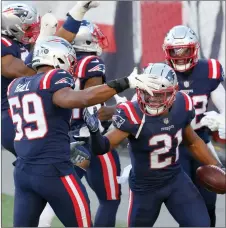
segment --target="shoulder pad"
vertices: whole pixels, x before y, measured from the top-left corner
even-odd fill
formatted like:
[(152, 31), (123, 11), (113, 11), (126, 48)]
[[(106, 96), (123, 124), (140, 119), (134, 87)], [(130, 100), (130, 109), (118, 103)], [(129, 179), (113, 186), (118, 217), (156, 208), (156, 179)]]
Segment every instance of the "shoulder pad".
[(7, 96), (10, 96), (12, 86), (13, 86), (15, 82), (18, 78), (16, 78), (8, 85), (7, 92)]
[(122, 103), (117, 106), (115, 113), (112, 118), (113, 122), (113, 126), (122, 131), (127, 132), (133, 135), (135, 135), (137, 131), (137, 127), (138, 128), (141, 121), (138, 115), (137, 114), (132, 102), (128, 101), (124, 103)]
[(101, 76), (99, 77), (104, 77), (105, 75), (105, 65), (103, 61), (103, 60), (96, 56), (87, 56), (79, 60), (76, 68), (75, 75), (76, 77), (86, 79), (84, 78), (96, 77)]
[(209, 59), (208, 62), (208, 78), (211, 79), (224, 79), (224, 72), (222, 67), (219, 61), (214, 59)]
[(117, 107), (119, 109), (123, 110), (127, 118), (131, 124), (140, 124), (141, 122), (141, 120), (139, 116), (136, 111), (135, 106), (134, 108), (133, 102), (129, 101), (127, 101), (127, 102), (119, 104)]
[(52, 69), (44, 74), (41, 79), (40, 82), (39, 89), (42, 90), (46, 90), (50, 89), (53, 93), (54, 92), (65, 87), (71, 87), (73, 90), (75, 86), (74, 81), (74, 80), (71, 74), (70, 74), (66, 71), (62, 69)]
[(185, 106), (185, 110), (188, 111), (192, 111), (193, 107), (193, 103), (192, 99), (189, 95), (182, 91), (179, 91), (177, 94), (177, 96), (180, 100), (179, 96), (180, 97), (183, 99)]

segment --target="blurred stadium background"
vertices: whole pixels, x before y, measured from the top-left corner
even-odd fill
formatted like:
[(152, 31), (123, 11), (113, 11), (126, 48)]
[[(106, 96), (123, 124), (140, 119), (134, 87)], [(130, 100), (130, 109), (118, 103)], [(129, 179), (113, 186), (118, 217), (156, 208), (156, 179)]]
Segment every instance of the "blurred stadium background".
[[(128, 75), (136, 64), (140, 69), (150, 62), (164, 61), (164, 55), (162, 49), (162, 43), (167, 31), (172, 27), (179, 24), (184, 24), (190, 26), (197, 34), (200, 40), (201, 45), (200, 52), (200, 58), (215, 58), (220, 61), (225, 71), (225, 1), (133, 1), (101, 1), (100, 7), (87, 13), (85, 18), (93, 22), (97, 23), (109, 40), (109, 46), (104, 52), (102, 57), (105, 60), (108, 80)], [(12, 227), (13, 197), (14, 192), (13, 179), (13, 168), (12, 164), (14, 157), (8, 152), (2, 149), (2, 227)], [(59, 20), (61, 24), (64, 19), (67, 12), (75, 3), (75, 1), (23, 1), (29, 4), (35, 5), (42, 16), (50, 10)], [(122, 201), (117, 215), (118, 226), (126, 226), (126, 222), (128, 194), (128, 187), (125, 183), (122, 188)], [(217, 204), (217, 227), (225, 227), (225, 196), (218, 195)], [(175, 227), (177, 224), (167, 211), (164, 206), (155, 226), (160, 227), (166, 226)], [(225, 142), (219, 142), (217, 135), (212, 135), (216, 141), (215, 146), (223, 162), (225, 162)], [(123, 168), (130, 163), (125, 146), (121, 145), (119, 149), (121, 153), (121, 163)], [(95, 194), (87, 187), (91, 203), (91, 208), (93, 215), (97, 207), (97, 200)], [(128, 91), (123, 94), (129, 99), (133, 96), (134, 91)], [(61, 226), (59, 221), (55, 220), (53, 226), (57, 227)], [(2, 1), (2, 7), (10, 2), (8, 1)], [(114, 98), (108, 104), (115, 103)]]

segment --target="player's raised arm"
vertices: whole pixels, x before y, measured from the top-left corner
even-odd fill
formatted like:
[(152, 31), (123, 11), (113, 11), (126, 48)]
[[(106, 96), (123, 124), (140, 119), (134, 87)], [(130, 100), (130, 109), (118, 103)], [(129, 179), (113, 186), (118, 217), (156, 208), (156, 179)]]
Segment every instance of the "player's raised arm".
[(206, 165), (215, 165), (220, 167), (223, 165), (219, 163), (219, 162), (214, 156), (202, 139), (198, 136), (189, 124), (185, 129), (184, 132), (184, 142), (185, 144), (192, 153), (194, 157), (202, 163)]
[(92, 8), (96, 8), (99, 4), (99, 2), (97, 1), (78, 1), (74, 7), (68, 12), (67, 16), (68, 16), (65, 22), (56, 33), (56, 35), (65, 39), (69, 42), (71, 43), (74, 39), (78, 31), (82, 20), (85, 14), (88, 10)]

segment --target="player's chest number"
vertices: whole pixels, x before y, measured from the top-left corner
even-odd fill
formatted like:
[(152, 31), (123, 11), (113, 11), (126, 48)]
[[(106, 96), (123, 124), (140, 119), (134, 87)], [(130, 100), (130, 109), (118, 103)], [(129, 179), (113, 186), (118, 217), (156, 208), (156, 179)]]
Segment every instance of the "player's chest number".
[[(158, 149), (156, 149), (150, 153), (150, 168), (153, 169), (161, 169), (166, 167), (174, 163), (178, 160), (179, 156), (179, 149), (178, 147), (182, 140), (182, 129), (180, 129), (175, 135), (174, 137), (168, 134), (162, 134), (154, 136), (149, 140), (149, 146), (155, 146), (159, 144), (159, 142), (164, 142), (164, 146)], [(161, 155), (166, 154), (172, 149), (173, 145), (173, 140), (177, 140), (176, 153), (176, 155), (167, 157), (165, 159), (161, 159)]]
[[(208, 104), (208, 99), (206, 95), (196, 95), (191, 97), (193, 101), (194, 109), (195, 107), (195, 118), (192, 120), (191, 125), (194, 130), (196, 130), (202, 127), (201, 124), (201, 118), (200, 120), (199, 115), (201, 115), (206, 112), (207, 102)], [(197, 107), (199, 104), (199, 108)]]
[[(16, 124), (16, 130), (15, 141), (18, 141), (22, 139), (24, 135), (30, 140), (44, 137), (48, 130), (41, 97), (35, 93), (30, 93), (32, 94), (27, 94), (22, 97), (21, 101), (20, 102), (18, 95), (17, 97), (13, 97), (9, 99), (9, 102), (12, 118), (13, 123)], [(35, 124), (35, 128), (28, 127), (24, 127), (23, 129), (23, 121), (25, 122), (25, 126), (28, 124)], [(14, 107), (17, 109), (21, 109), (23, 111), (18, 113), (14, 113)], [(33, 108), (32, 113), (30, 110), (30, 105), (34, 107)], [(24, 113), (22, 115), (18, 114), (20, 113)]]

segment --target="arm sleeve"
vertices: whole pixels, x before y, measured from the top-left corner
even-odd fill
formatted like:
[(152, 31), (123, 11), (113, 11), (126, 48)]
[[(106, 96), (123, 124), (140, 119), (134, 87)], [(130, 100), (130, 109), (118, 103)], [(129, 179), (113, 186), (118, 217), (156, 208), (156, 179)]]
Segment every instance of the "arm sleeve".
[(90, 133), (91, 139), (91, 148), (92, 152), (96, 155), (102, 155), (109, 152), (110, 150), (110, 143), (108, 139), (108, 138), (102, 135), (99, 130), (98, 131), (94, 133)]
[(1, 39), (1, 57), (3, 57), (7, 55), (17, 56), (17, 53), (16, 48), (13, 48), (13, 44), (9, 41), (5, 39), (3, 39), (5, 40)]
[(216, 60), (216, 66), (217, 64), (216, 69), (217, 67), (216, 72), (217, 70), (216, 76), (214, 79), (213, 77), (209, 80), (211, 80), (211, 91), (213, 91), (217, 89), (220, 83), (221, 84), (225, 79), (225, 74), (222, 66), (219, 62), (219, 61)]
[(211, 98), (213, 102), (213, 103), (216, 107), (220, 113), (221, 114), (225, 114), (225, 101), (226, 103), (225, 96), (225, 89), (221, 83), (220, 83), (217, 88), (213, 91), (211, 93)]
[[(55, 69), (50, 72), (49, 72), (45, 75), (43, 77), (41, 81), (41, 85), (43, 88), (49, 89), (50, 92), (53, 93), (63, 88), (68, 87), (74, 89), (75, 85), (74, 80), (71, 74), (70, 75), (67, 71), (60, 69)], [(43, 87), (42, 85), (44, 84), (44, 86)]]
[(31, 51), (28, 55), (25, 60), (25, 62), (24, 62), (27, 67), (32, 68), (32, 61), (33, 55), (33, 51)]

